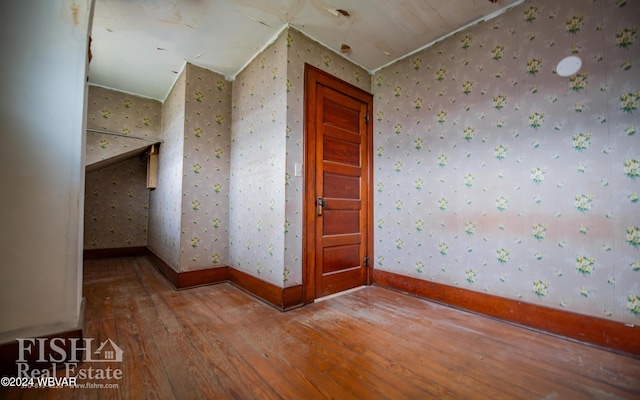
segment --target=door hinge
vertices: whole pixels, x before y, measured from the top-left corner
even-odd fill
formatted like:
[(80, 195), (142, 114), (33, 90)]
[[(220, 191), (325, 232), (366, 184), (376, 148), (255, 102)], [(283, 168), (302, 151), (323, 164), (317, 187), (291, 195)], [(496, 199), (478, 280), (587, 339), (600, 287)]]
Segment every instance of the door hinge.
[(369, 114), (367, 111), (364, 116), (365, 123), (368, 124), (369, 122)]
[(363, 265), (366, 267), (369, 267), (369, 257), (367, 256), (365, 256), (363, 261)]

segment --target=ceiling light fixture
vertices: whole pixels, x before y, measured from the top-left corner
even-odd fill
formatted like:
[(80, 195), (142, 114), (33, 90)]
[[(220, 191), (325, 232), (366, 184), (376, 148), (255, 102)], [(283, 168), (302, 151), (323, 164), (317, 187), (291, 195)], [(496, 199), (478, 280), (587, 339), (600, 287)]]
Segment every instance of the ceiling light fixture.
[(562, 77), (567, 77), (572, 75), (578, 72), (582, 65), (582, 60), (578, 57), (573, 55), (564, 58), (559, 62), (556, 68), (556, 74)]

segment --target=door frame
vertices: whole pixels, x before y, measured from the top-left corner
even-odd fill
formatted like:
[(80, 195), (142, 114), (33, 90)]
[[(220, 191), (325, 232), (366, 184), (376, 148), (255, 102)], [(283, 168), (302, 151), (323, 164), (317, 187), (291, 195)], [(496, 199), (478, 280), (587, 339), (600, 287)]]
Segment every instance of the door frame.
[(366, 199), (368, 203), (366, 220), (367, 248), (366, 253), (369, 257), (369, 264), (366, 271), (366, 284), (371, 286), (373, 275), (373, 263), (371, 257), (373, 253), (373, 192), (372, 188), (373, 178), (373, 121), (371, 117), (373, 113), (373, 95), (351, 84), (329, 74), (309, 64), (305, 64), (304, 77), (304, 113), (303, 132), (304, 154), (303, 206), (302, 259), (302, 278), (303, 304), (314, 303), (316, 284), (315, 280), (316, 264), (316, 225), (319, 220), (316, 216), (316, 190), (315, 186), (316, 166), (316, 101), (316, 86), (321, 84), (348, 96), (367, 104), (368, 121), (366, 134), (368, 147), (366, 153), (368, 158), (367, 179), (367, 194)]

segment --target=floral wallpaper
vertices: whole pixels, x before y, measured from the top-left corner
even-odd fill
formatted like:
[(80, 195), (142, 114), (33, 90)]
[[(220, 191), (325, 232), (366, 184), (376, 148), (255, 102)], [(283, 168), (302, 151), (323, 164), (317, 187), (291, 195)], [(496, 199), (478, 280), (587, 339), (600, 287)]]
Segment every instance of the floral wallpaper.
[(158, 177), (156, 189), (150, 192), (149, 227), (148, 232), (148, 248), (178, 272), (179, 270), (181, 231), (182, 184), (183, 164), (183, 152), (185, 128), (186, 71), (183, 70), (163, 104), (162, 115), (162, 133), (164, 141), (159, 150), (158, 161)]
[(184, 271), (219, 265), (228, 265), (229, 251), (229, 182), (231, 119), (231, 82), (227, 81), (220, 75), (187, 63), (183, 147), (183, 162), (180, 252), (180, 271)]
[(233, 92), (230, 183), (230, 266), (278, 286), (282, 286), (284, 258), (285, 180), (286, 143), (286, 76), (287, 66), (285, 36), (281, 36), (238, 75), (233, 85)]
[[(640, 133), (640, 52), (638, 40), (639, 2), (619, 0), (528, 1), (497, 18), (465, 30), (376, 73), (373, 78), (375, 101), (375, 238), (376, 268), (463, 288), (627, 323), (640, 323)], [(556, 75), (555, 66), (565, 55), (580, 55), (583, 65), (579, 73), (567, 78)]]
[(302, 283), (302, 212), (303, 184), (302, 177), (295, 177), (295, 163), (303, 163), (303, 122), (304, 64), (309, 63), (366, 90), (370, 89), (370, 78), (367, 72), (293, 29), (288, 29), (238, 76), (233, 84), (233, 126), (231, 151), (230, 232), (230, 265), (281, 287), (288, 287)]
[(146, 164), (137, 157), (130, 159), (87, 174), (85, 180), (84, 241), (84, 249), (133, 247), (147, 246), (147, 233), (149, 198), (149, 191), (146, 187)]
[(231, 84), (220, 75), (188, 63), (163, 105), (163, 143), (160, 148), (158, 186), (150, 195), (149, 248), (177, 271), (181, 272), (208, 268), (228, 264), (229, 184), (229, 170), (231, 115)]
[[(87, 114), (87, 128), (92, 129), (128, 135), (157, 139), (161, 139), (162, 109), (162, 103), (156, 100), (141, 97), (96, 86), (89, 86)], [(133, 150), (149, 146), (149, 141), (91, 132), (87, 132), (86, 144), (85, 165), (90, 166), (96, 163)]]
[[(85, 204), (84, 249), (146, 246), (147, 242), (147, 234), (149, 195), (146, 185), (146, 165), (137, 157), (113, 164), (114, 157), (149, 146), (150, 142), (137, 139), (87, 132), (86, 159), (87, 172), (85, 180)], [(161, 135), (161, 126), (162, 102), (95, 86), (89, 86), (87, 116), (87, 128), (159, 139)]]

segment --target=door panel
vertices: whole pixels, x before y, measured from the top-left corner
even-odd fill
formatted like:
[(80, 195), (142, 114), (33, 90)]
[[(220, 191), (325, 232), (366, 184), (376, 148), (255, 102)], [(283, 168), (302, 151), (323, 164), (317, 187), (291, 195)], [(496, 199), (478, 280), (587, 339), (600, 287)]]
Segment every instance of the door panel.
[(353, 268), (357, 268), (360, 266), (359, 253), (359, 243), (349, 244), (339, 246), (325, 247), (323, 256), (324, 260), (323, 270), (323, 274), (330, 274), (334, 272), (338, 272)]
[(325, 210), (323, 217), (324, 233), (325, 236), (329, 235), (352, 234), (359, 234), (360, 224), (360, 210), (355, 209), (353, 210), (344, 209), (342, 210)]
[(303, 254), (304, 262), (303, 285), (305, 303), (313, 302), (317, 298), (362, 285), (371, 283), (371, 269), (365, 266), (365, 260), (372, 250), (372, 195), (370, 191), (372, 175), (371, 159), (373, 130), (367, 119), (373, 108), (373, 96), (314, 67), (305, 65), (305, 184), (304, 245)]
[(324, 106), (325, 114), (324, 123), (328, 126), (334, 126), (350, 132), (359, 132), (359, 128), (361, 120), (361, 115), (358, 108), (345, 108), (343, 103), (341, 103), (341, 99), (337, 97), (324, 98)]
[(354, 176), (339, 175), (328, 172), (325, 171), (324, 176), (325, 192), (325, 196), (328, 197), (350, 199), (359, 199), (359, 184), (360, 182), (358, 177)]
[(366, 157), (367, 136), (365, 118), (368, 105), (326, 86), (318, 86), (317, 91), (317, 137), (322, 145), (317, 147), (316, 180), (315, 184), (317, 195), (323, 199), (322, 214), (317, 217), (323, 220), (317, 225), (316, 242), (316, 298), (350, 288), (360, 286), (366, 283), (366, 267), (362, 264), (367, 252), (366, 243), (366, 205), (362, 200), (366, 195), (363, 191), (362, 179), (367, 179), (367, 170), (363, 170), (363, 161)]
[(359, 143), (351, 141), (341, 140), (337, 137), (325, 136), (323, 140), (323, 144), (324, 152), (323, 157), (324, 161), (333, 162), (356, 166), (360, 167), (360, 147)]

